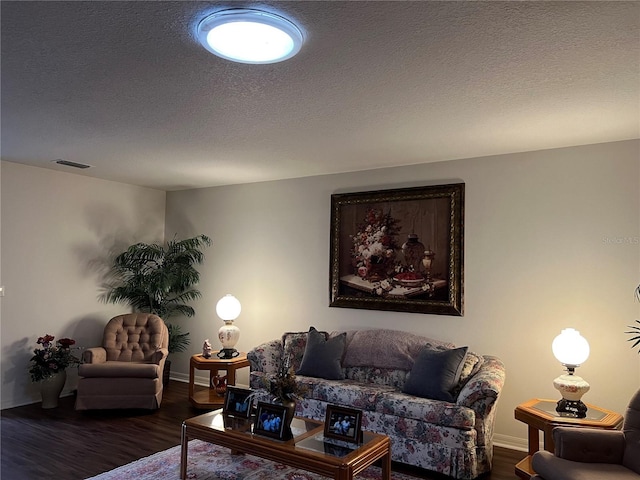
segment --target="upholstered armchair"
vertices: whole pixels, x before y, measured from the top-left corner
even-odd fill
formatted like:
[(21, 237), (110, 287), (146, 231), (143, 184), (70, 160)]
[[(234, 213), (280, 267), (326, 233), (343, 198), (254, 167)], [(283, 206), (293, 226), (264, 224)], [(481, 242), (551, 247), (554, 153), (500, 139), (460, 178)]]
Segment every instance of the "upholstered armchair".
[(631, 400), (626, 412), (622, 431), (572, 427), (556, 427), (553, 431), (555, 446), (555, 455), (546, 451), (535, 452), (532, 461), (532, 467), (537, 473), (532, 479), (547, 480), (640, 480), (640, 389)]
[(168, 353), (168, 330), (163, 320), (156, 315), (143, 313), (121, 315), (113, 318), (105, 326), (102, 347), (87, 348), (83, 353), (82, 362), (79, 367), (79, 376), (75, 408), (79, 410), (98, 409), (122, 409), (126, 408), (157, 409), (161, 405), (163, 387), (162, 380), (164, 366)]

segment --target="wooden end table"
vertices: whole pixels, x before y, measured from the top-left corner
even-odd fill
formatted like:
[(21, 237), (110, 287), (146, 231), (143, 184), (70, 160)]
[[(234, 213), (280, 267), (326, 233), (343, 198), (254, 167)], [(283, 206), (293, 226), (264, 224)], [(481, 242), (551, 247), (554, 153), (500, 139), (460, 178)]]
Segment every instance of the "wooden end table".
[(531, 459), (534, 453), (539, 450), (539, 431), (543, 431), (544, 435), (544, 449), (553, 453), (555, 447), (552, 432), (556, 426), (570, 426), (606, 429), (621, 429), (623, 422), (623, 417), (619, 414), (602, 408), (587, 404), (588, 410), (585, 418), (578, 418), (556, 412), (557, 400), (533, 399), (516, 406), (514, 414), (516, 419), (528, 425), (528, 456), (515, 466), (515, 472), (518, 477), (527, 480), (535, 473), (531, 465)]
[[(224, 392), (218, 393), (212, 384), (219, 371), (224, 370), (227, 377), (225, 385), (236, 385), (236, 370), (240, 368), (249, 367), (250, 365), (245, 353), (240, 353), (237, 357), (230, 359), (221, 359), (216, 356), (217, 352), (213, 352), (210, 358), (204, 358), (201, 354), (193, 355), (190, 360), (189, 383), (189, 400), (194, 407), (200, 409), (213, 409), (221, 407), (224, 403)], [(206, 388), (197, 388), (195, 384), (195, 370), (209, 370), (209, 386)]]

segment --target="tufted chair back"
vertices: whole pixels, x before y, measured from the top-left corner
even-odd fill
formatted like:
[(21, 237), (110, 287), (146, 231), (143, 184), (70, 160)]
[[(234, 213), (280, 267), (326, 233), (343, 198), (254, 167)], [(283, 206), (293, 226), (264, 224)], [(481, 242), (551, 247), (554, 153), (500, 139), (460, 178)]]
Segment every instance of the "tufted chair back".
[(168, 334), (166, 326), (161, 318), (154, 314), (144, 313), (134, 313), (121, 315), (113, 318), (108, 322), (104, 330), (103, 346), (107, 353), (107, 361), (138, 362), (146, 362), (153, 361), (155, 354), (159, 349), (168, 347)]

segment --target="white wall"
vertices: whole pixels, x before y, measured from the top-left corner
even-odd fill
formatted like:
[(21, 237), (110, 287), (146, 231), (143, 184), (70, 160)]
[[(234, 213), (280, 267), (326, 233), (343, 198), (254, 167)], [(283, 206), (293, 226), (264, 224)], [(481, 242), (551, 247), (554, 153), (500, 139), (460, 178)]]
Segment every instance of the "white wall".
[[(31, 384), (28, 374), (28, 363), (38, 337), (48, 333), (60, 338), (72, 337), (84, 348), (100, 344), (104, 324), (113, 316), (129, 310), (127, 306), (106, 304), (99, 300), (105, 265), (113, 252), (118, 252), (135, 241), (162, 241), (164, 237), (165, 192), (1, 161), (1, 253), (2, 279), (7, 295), (0, 297), (1, 327), (1, 387), (2, 408), (39, 401), (38, 386)], [(74, 389), (77, 378), (71, 368), (65, 391)]]
[[(640, 382), (639, 355), (631, 349), (624, 331), (640, 314), (632, 289), (640, 282), (640, 141), (615, 143), (272, 182), (166, 193), (166, 225), (164, 192), (5, 162), (0, 162), (1, 276), (7, 295), (0, 298), (1, 332), (1, 408), (38, 401), (37, 388), (28, 381), (27, 364), (37, 337), (46, 333), (74, 338), (84, 347), (98, 343), (105, 321), (126, 309), (99, 301), (105, 258), (135, 241), (156, 241), (166, 237), (208, 234), (214, 241), (200, 270), (203, 298), (195, 303), (196, 318), (175, 320), (191, 332), (191, 351), (173, 356), (172, 376), (186, 379), (189, 355), (198, 352), (205, 337), (215, 345), (220, 321), (215, 314), (215, 302), (226, 293), (234, 293), (242, 302), (240, 350), (246, 350), (287, 330), (306, 330), (310, 325), (329, 330), (388, 327), (427, 335), (465, 345), (477, 352), (501, 356), (507, 367), (507, 382), (498, 407), (497, 440), (510, 445), (525, 445), (526, 427), (512, 418), (515, 405), (532, 397), (558, 398), (551, 382), (562, 370), (550, 352), (550, 342), (563, 326), (577, 327), (591, 343), (592, 356), (577, 372), (593, 385), (585, 401), (621, 412)], [(336, 193), (445, 183), (462, 180), (466, 185), (465, 266), (465, 316), (459, 317), (329, 308), (329, 245), (330, 195)], [(247, 382), (246, 368), (239, 381)], [(66, 389), (75, 387), (70, 377)]]
[[(203, 297), (195, 304), (196, 318), (178, 320), (192, 335), (191, 351), (173, 357), (172, 374), (186, 378), (189, 355), (198, 352), (205, 337), (215, 346), (220, 321), (215, 314), (215, 304), (225, 293), (233, 293), (242, 303), (242, 313), (236, 323), (241, 329), (240, 349), (244, 351), (285, 331), (304, 331), (311, 325), (327, 330), (374, 327), (387, 327), (418, 333), (468, 346), (475, 352), (500, 356), (507, 365), (507, 382), (498, 407), (496, 441), (518, 447), (526, 446), (526, 427), (512, 418), (515, 405), (532, 397), (558, 398), (551, 381), (563, 371), (551, 354), (550, 343), (561, 328), (571, 326), (580, 330), (591, 343), (592, 356), (578, 371), (593, 387), (584, 400), (622, 413), (640, 378), (638, 354), (630, 349), (624, 330), (639, 316), (639, 304), (634, 300), (633, 289), (640, 281), (640, 141), (624, 142), (419, 165), (363, 172), (167, 193), (166, 235), (183, 237), (203, 233), (214, 239), (200, 272)], [(336, 193), (447, 183), (462, 180), (466, 185), (465, 264), (465, 316), (458, 317), (334, 308), (329, 308), (329, 249), (330, 195)], [(238, 381), (247, 383), (244, 372)]]

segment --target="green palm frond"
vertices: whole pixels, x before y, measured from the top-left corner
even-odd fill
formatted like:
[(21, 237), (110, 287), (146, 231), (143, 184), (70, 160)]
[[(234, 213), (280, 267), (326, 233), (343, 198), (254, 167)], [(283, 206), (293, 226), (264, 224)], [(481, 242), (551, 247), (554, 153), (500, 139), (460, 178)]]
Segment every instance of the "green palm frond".
[(167, 323), (169, 334), (169, 344), (168, 348), (170, 352), (184, 352), (189, 344), (190, 346), (190, 341), (188, 338), (189, 332), (183, 333), (179, 325), (171, 324)]
[[(627, 340), (631, 342), (634, 342), (631, 348), (635, 348), (636, 346), (640, 345), (640, 326), (638, 325), (629, 325), (628, 328), (632, 329), (623, 333), (628, 334), (635, 335)], [(640, 320), (636, 320), (636, 323), (640, 324)], [(640, 349), (639, 352), (637, 353), (640, 353)]]
[[(114, 259), (110, 273), (111, 283), (105, 286), (104, 300), (108, 303), (127, 303), (138, 311), (154, 313), (166, 320), (175, 315), (194, 316), (195, 311), (188, 303), (201, 297), (200, 291), (193, 287), (199, 283), (199, 273), (195, 266), (201, 264), (204, 260), (203, 248), (212, 245), (211, 239), (205, 235), (199, 235), (192, 238), (168, 241), (166, 245), (139, 243), (132, 245)], [(173, 332), (177, 326), (172, 326)]]
[[(624, 332), (626, 334), (635, 335), (627, 340), (634, 343), (630, 348), (635, 348), (640, 345), (640, 320), (636, 320), (637, 325), (630, 325), (627, 327), (631, 330)], [(640, 285), (638, 285), (634, 291), (636, 299), (640, 301)], [(638, 352), (640, 355), (640, 348)]]

